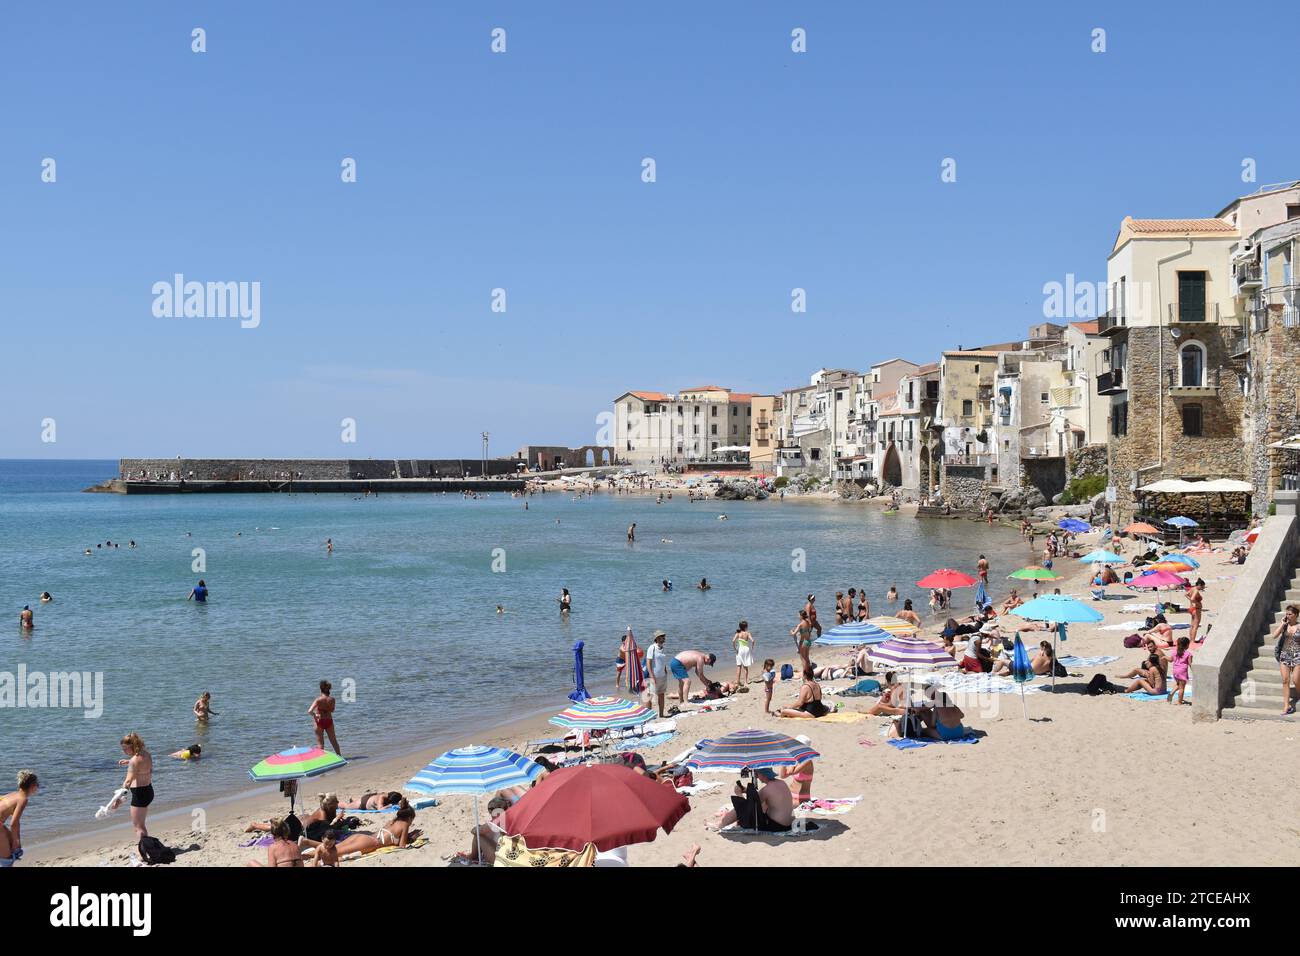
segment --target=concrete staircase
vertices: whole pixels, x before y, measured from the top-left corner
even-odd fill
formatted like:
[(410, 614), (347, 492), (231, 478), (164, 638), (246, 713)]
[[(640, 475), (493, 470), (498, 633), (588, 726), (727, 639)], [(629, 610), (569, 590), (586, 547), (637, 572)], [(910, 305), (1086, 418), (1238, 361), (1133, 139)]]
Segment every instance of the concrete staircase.
[[(1282, 716), (1283, 688), (1278, 664), (1273, 655), (1275, 641), (1270, 636), (1282, 619), (1284, 608), (1289, 604), (1300, 604), (1300, 560), (1293, 565), (1291, 576), (1283, 592), (1276, 596), (1274, 605), (1267, 615), (1252, 656), (1247, 658), (1231, 704), (1224, 707), (1221, 717), (1225, 719), (1300, 721), (1300, 715)], [(1293, 703), (1297, 701), (1297, 692), (1293, 689), (1290, 696)]]

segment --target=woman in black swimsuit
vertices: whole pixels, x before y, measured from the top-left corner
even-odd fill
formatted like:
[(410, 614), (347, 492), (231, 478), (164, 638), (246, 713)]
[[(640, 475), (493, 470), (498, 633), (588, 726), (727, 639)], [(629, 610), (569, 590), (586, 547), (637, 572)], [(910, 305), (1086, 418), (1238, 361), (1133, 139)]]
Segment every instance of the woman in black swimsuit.
[(822, 691), (814, 676), (814, 672), (811, 666), (806, 666), (803, 671), (804, 682), (801, 688), (797, 706), (793, 708), (784, 708), (779, 711), (779, 716), (795, 718), (819, 718), (830, 712), (829, 708), (822, 702)]

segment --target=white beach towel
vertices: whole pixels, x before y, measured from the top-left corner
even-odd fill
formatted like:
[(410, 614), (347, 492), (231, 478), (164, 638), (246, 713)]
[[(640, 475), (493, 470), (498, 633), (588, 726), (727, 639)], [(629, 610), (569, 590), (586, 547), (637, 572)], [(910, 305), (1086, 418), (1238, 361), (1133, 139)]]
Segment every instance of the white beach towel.
[(109, 816), (124, 803), (130, 792), (128, 788), (121, 788), (116, 791), (114, 795), (106, 805), (100, 807), (95, 814), (95, 819), (100, 820), (107, 818)]
[(1098, 629), (1108, 631), (1122, 631), (1145, 630), (1145, 620), (1135, 620), (1131, 621), (1120, 622), (1102, 626)]
[(1067, 656), (1059, 658), (1059, 663), (1066, 667), (1092, 667), (1101, 666), (1119, 660), (1119, 656), (1111, 655), (1103, 655), (1091, 657)]
[[(934, 682), (940, 684), (947, 692), (955, 694), (1019, 694), (1022, 686), (1010, 678), (998, 677), (988, 674), (963, 674), (948, 674), (935, 678)], [(1041, 688), (1032, 684), (1026, 684), (1023, 689), (1026, 694), (1040, 692)]]

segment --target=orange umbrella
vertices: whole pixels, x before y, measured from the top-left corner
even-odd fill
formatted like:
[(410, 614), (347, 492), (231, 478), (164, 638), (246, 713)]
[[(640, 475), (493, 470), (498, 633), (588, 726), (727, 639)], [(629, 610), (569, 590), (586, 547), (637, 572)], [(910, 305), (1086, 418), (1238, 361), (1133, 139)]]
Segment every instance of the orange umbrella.
[(1174, 559), (1170, 559), (1156, 562), (1146, 566), (1148, 570), (1165, 571), (1175, 573), (1186, 573), (1196, 570), (1194, 565)]
[(1134, 534), (1156, 534), (1160, 533), (1158, 529), (1147, 523), (1142, 522), (1138, 522), (1129, 525), (1123, 529), (1123, 533)]

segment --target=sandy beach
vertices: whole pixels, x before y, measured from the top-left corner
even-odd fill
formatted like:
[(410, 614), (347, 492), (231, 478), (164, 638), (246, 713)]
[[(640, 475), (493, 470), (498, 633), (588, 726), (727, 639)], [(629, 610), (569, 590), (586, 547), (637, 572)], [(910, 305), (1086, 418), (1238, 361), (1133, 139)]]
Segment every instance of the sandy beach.
[[(1294, 746), (1298, 731), (1287, 723), (1227, 720), (1194, 724), (1190, 707), (1116, 696), (1088, 697), (1083, 689), (1095, 672), (1115, 676), (1135, 667), (1142, 654), (1121, 646), (1128, 629), (1105, 630), (1108, 625), (1143, 619), (1150, 597), (1114, 588), (1110, 601), (1089, 602), (1106, 616), (1098, 625), (1072, 625), (1061, 656), (1118, 655), (1119, 661), (1097, 666), (1072, 667), (1053, 693), (1040, 691), (1019, 695), (958, 696), (968, 725), (984, 734), (976, 745), (935, 745), (904, 752), (886, 744), (886, 719), (862, 715), (875, 698), (843, 698), (841, 715), (831, 720), (793, 720), (764, 715), (761, 685), (727, 700), (725, 710), (679, 716), (674, 738), (643, 753), (651, 764), (679, 754), (700, 739), (752, 727), (808, 735), (822, 756), (816, 762), (813, 797), (862, 797), (848, 814), (820, 820), (817, 832), (793, 837), (718, 834), (704, 829), (730, 794), (734, 774), (697, 775), (697, 781), (717, 780), (718, 788), (691, 797), (691, 811), (672, 833), (628, 849), (632, 865), (675, 865), (693, 843), (701, 844), (701, 866), (869, 865), (887, 851), (893, 865), (1291, 865), (1300, 849), (1300, 835), (1291, 806), (1292, 777), (1281, 756)], [(178, 866), (231, 866), (266, 857), (264, 848), (243, 846), (247, 821), (283, 815), (287, 803), (272, 787), (151, 819), (151, 832), (175, 848), (196, 847), (177, 856)], [(398, 789), (432, 758), (453, 746), (484, 742), (520, 750), (525, 741), (557, 735), (540, 714), (474, 737), (442, 741), (416, 753), (385, 759), (357, 759), (341, 771), (302, 782), (300, 803), (314, 809), (316, 793), (331, 791), (347, 798), (366, 790)], [(474, 802), (468, 797), (452, 797), (416, 815), (428, 842), (344, 863), (349, 866), (445, 866), (456, 851), (468, 849)], [(121, 812), (111, 826), (44, 845), (28, 845), (24, 865), (132, 866), (134, 844)], [(1206, 623), (1211, 624), (1234, 579), (1225, 551), (1202, 556), (1201, 576), (1206, 579)], [(1057, 561), (1061, 592), (1087, 600), (1087, 566), (1063, 557)], [(1005, 578), (1014, 568), (992, 568), (996, 603), (1007, 591)], [(795, 695), (798, 682), (778, 682), (772, 701), (779, 705)], [(817, 663), (838, 663), (848, 652), (814, 648)], [(711, 672), (720, 680), (734, 676), (733, 661), (720, 659)], [(942, 623), (924, 614), (923, 635), (933, 637)], [(959, 615), (970, 605), (969, 591), (954, 593)], [(1086, 551), (1098, 538), (1090, 532), (1077, 545)], [(872, 613), (889, 611), (878, 595)], [(826, 690), (847, 686), (843, 680), (824, 683)], [(1051, 680), (1037, 677), (1030, 686), (1041, 688)]]

